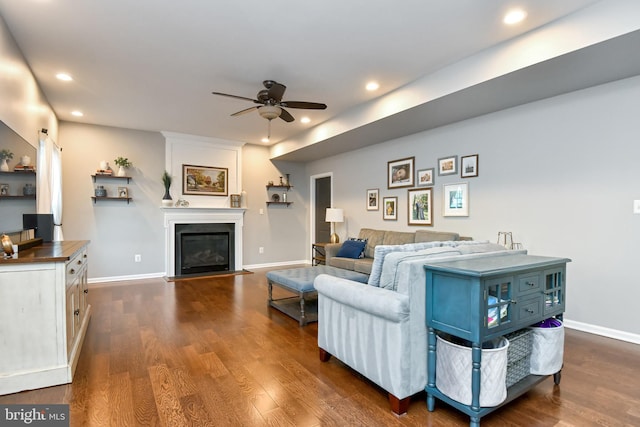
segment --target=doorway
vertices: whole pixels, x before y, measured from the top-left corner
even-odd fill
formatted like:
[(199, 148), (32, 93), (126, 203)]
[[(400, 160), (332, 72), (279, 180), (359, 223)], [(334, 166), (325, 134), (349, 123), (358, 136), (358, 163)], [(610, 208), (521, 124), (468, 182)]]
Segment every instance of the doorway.
[(311, 217), (311, 227), (312, 233), (311, 237), (312, 243), (324, 243), (329, 242), (331, 233), (331, 224), (325, 221), (326, 208), (332, 207), (332, 174), (316, 175), (311, 177), (312, 202)]

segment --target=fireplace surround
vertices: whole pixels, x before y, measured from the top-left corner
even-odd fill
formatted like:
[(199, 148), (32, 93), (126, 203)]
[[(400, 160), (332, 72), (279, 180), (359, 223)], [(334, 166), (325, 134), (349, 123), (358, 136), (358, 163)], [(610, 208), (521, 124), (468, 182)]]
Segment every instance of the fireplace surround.
[[(212, 240), (206, 244), (216, 246), (228, 231), (230, 252), (228, 256), (229, 266), (224, 270), (220, 270), (221, 257), (225, 255), (215, 254), (213, 262), (202, 262), (213, 265), (212, 271), (238, 271), (242, 269), (242, 234), (244, 209), (230, 208), (189, 208), (163, 208), (164, 214), (165, 240), (165, 261), (166, 273), (168, 277), (180, 277), (186, 274), (177, 269), (177, 258), (181, 255), (178, 247), (180, 243), (180, 233), (186, 232), (188, 239), (193, 239), (196, 246), (203, 244), (197, 240)], [(193, 237), (203, 233), (205, 237)]]

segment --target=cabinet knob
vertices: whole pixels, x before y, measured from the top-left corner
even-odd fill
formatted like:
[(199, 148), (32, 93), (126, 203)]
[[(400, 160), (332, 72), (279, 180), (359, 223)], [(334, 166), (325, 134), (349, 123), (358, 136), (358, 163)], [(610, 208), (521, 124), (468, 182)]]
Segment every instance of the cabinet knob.
[(75, 272), (75, 269), (71, 268), (73, 269), (70, 269), (70, 274), (75, 274), (76, 270)]
[(526, 282), (527, 285), (531, 287), (534, 287), (535, 285), (535, 283), (531, 282)]
[(74, 315), (79, 316), (80, 312), (79, 308), (78, 310), (77, 308), (74, 312)]
[(84, 292), (86, 295), (88, 293), (88, 289), (84, 289), (83, 293)]
[(534, 312), (534, 310), (530, 308), (527, 308), (525, 311), (528, 313), (533, 314)]

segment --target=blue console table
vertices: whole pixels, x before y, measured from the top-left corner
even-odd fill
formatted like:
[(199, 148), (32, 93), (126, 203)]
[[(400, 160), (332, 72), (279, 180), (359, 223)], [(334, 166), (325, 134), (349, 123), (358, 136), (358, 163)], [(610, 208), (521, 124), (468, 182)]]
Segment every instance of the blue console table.
[[(546, 378), (546, 376), (530, 375), (508, 388), (506, 400), (500, 405), (493, 407), (480, 407), (479, 401), (481, 379), (482, 343), (529, 326), (550, 317), (561, 319), (565, 308), (566, 264), (570, 259), (507, 253), (503, 255), (426, 264), (426, 323), (428, 331), (428, 375), (426, 389), (428, 411), (434, 411), (436, 397), (470, 416), (470, 426), (480, 426), (480, 418), (521, 395)], [(436, 331), (441, 331), (472, 342), (472, 377), (469, 385), (472, 389), (472, 405), (464, 405), (448, 397), (436, 388)], [(490, 322), (486, 321), (488, 310), (497, 308), (502, 315)], [(555, 383), (560, 384), (559, 372), (553, 375)]]

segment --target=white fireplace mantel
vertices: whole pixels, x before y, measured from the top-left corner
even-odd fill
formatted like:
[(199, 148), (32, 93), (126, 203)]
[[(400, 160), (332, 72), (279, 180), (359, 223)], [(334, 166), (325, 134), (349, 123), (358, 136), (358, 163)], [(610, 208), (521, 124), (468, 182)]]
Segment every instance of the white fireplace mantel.
[(234, 224), (235, 264), (232, 268), (234, 270), (241, 270), (243, 266), (242, 254), (243, 228), (243, 219), (245, 209), (239, 208), (190, 208), (181, 207), (177, 208), (162, 208), (164, 215), (165, 239), (165, 263), (166, 273), (169, 278), (175, 276), (175, 228), (177, 224), (212, 223), (225, 223)]

